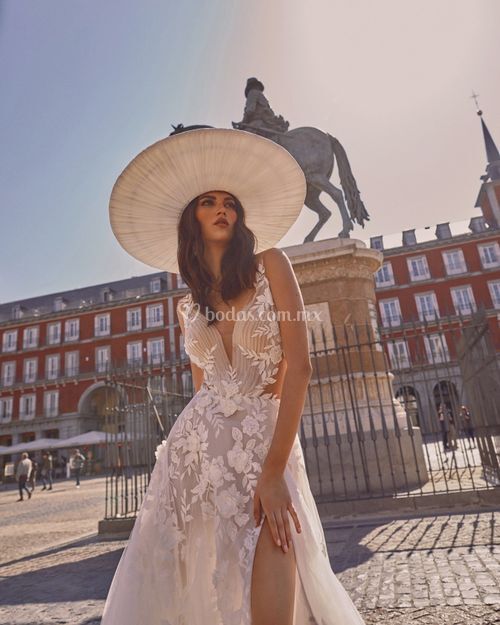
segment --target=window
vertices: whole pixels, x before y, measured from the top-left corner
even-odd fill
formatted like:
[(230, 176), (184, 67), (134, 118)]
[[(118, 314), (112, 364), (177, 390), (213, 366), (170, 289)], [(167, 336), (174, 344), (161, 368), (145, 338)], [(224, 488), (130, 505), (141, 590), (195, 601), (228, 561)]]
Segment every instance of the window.
[(10, 331), (5, 331), (3, 335), (2, 346), (2, 352), (11, 352), (16, 351), (17, 347), (17, 330)]
[(23, 379), (25, 383), (31, 383), (36, 381), (37, 376), (38, 358), (33, 358), (31, 359), (26, 359), (24, 362), (24, 370)]
[(59, 344), (61, 341), (61, 322), (57, 322), (55, 323), (51, 323), (47, 325), (47, 344), (51, 345), (55, 344)]
[(493, 307), (498, 309), (500, 306), (500, 280), (495, 280), (497, 281), (488, 282), (488, 285), (492, 301)]
[(55, 312), (59, 312), (65, 309), (67, 304), (66, 300), (62, 297), (56, 297), (54, 301), (54, 310)]
[(430, 279), (430, 275), (426, 256), (415, 256), (407, 259), (407, 263), (411, 281), (417, 281), (421, 280)]
[(2, 365), (2, 386), (12, 386), (15, 382), (15, 374), (16, 362), (4, 362)]
[(17, 320), (21, 319), (24, 315), (25, 309), (20, 305), (15, 305), (12, 309), (12, 315), (13, 319)]
[(193, 386), (192, 375), (190, 371), (183, 371), (181, 375), (182, 392), (186, 396), (192, 395), (193, 391)]
[(106, 288), (101, 291), (101, 300), (103, 303), (107, 303), (111, 302), (114, 298), (114, 291), (110, 288)]
[(6, 398), (0, 398), (0, 423), (10, 422), (12, 418), (13, 410), (13, 397), (8, 397)]
[(462, 249), (458, 249), (454, 250), (449, 250), (442, 253), (443, 260), (445, 267), (447, 275), (452, 275), (459, 274), (463, 273), (467, 271), (465, 260)]
[(48, 379), (55, 379), (59, 377), (60, 373), (60, 358), (59, 354), (53, 354), (46, 357), (46, 373), (45, 377)]
[(434, 292), (427, 293), (415, 294), (415, 299), (418, 313), (420, 321), (437, 320), (439, 317), (439, 310), (436, 296)]
[(65, 342), (76, 341), (79, 339), (79, 319), (73, 319), (65, 321)]
[(65, 376), (75, 376), (79, 374), (79, 351), (73, 351), (71, 352), (66, 352), (65, 357)]
[(95, 336), (106, 336), (110, 334), (110, 313), (96, 315), (94, 320), (94, 324)]
[(131, 309), (127, 310), (127, 330), (130, 331), (142, 330), (142, 316), (140, 307), (135, 309)]
[(380, 308), (381, 316), (383, 325), (386, 326), (400, 325), (402, 322), (402, 318), (399, 301), (396, 297), (391, 299), (381, 300), (379, 304)]
[(59, 401), (59, 391), (49, 391), (45, 392), (44, 397), (44, 412), (46, 417), (54, 417), (58, 415)]
[(383, 286), (394, 285), (394, 278), (392, 268), (392, 264), (389, 262), (385, 262), (378, 270), (375, 275), (376, 286)]
[(142, 364), (143, 357), (142, 354), (142, 341), (137, 342), (127, 343), (127, 361), (129, 365), (138, 365)]
[(177, 288), (185, 288), (188, 286), (186, 282), (183, 279), (180, 274), (176, 274), (177, 278)]
[(500, 248), (497, 242), (492, 243), (484, 244), (478, 246), (479, 253), (482, 265), (486, 269), (500, 266)]
[(31, 394), (29, 395), (22, 395), (20, 398), (20, 419), (30, 419), (34, 418), (35, 414), (36, 398), (35, 394)]
[(163, 304), (154, 304), (147, 307), (147, 313), (146, 311), (147, 321), (147, 327), (155, 327), (163, 325)]
[(155, 278), (150, 281), (150, 292), (153, 293), (157, 293), (161, 292), (161, 279), (159, 278)]
[(459, 287), (454, 287), (450, 289), (451, 294), (456, 313), (457, 315), (461, 314), (463, 315), (470, 314), (476, 310), (476, 306), (471, 286), (461, 286)]
[(110, 346), (104, 346), (96, 348), (95, 355), (96, 367), (96, 371), (102, 373), (108, 371), (110, 367)]
[(152, 339), (147, 341), (147, 348), (148, 364), (159, 364), (163, 362), (164, 358), (164, 339)]
[(407, 368), (411, 366), (409, 354), (407, 346), (406, 341), (402, 340), (392, 340), (387, 343), (388, 347), (389, 354), (391, 366), (394, 369), (398, 369)]
[(449, 359), (449, 354), (445, 336), (441, 334), (432, 334), (434, 335), (424, 336), (424, 341), (429, 363), (433, 364), (445, 362)]
[(38, 344), (39, 329), (37, 325), (36, 327), (25, 328), (23, 335), (23, 349), (37, 348)]

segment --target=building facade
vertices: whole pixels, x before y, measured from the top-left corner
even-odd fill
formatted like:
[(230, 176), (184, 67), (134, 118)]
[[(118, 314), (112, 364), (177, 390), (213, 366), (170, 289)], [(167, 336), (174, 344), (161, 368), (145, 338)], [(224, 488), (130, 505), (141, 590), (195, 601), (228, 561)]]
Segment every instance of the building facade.
[(104, 430), (105, 395), (104, 388), (107, 375), (116, 370), (144, 368), (162, 392), (169, 383), (188, 392), (191, 384), (191, 374), (186, 365), (183, 343), (175, 312), (178, 299), (185, 294), (185, 285), (178, 275), (162, 272), (100, 285), (0, 305), (0, 445), (9, 446), (42, 438), (67, 438), (92, 430)]

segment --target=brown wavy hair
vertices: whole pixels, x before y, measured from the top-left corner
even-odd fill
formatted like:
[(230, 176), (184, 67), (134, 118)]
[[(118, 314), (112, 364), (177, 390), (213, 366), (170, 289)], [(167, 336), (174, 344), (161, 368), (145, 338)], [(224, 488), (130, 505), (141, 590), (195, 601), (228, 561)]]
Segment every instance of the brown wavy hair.
[[(199, 309), (207, 318), (210, 310), (209, 326), (215, 322), (215, 311), (208, 302), (208, 296), (215, 282), (214, 277), (204, 258), (204, 243), (201, 230), (201, 224), (195, 216), (199, 195), (186, 206), (181, 215), (178, 225), (178, 247), (177, 256), (179, 268), (179, 273), (191, 290), (193, 302), (199, 305)], [(253, 232), (246, 226), (243, 206), (237, 198), (231, 194), (235, 201), (237, 219), (234, 225), (233, 235), (221, 261), (221, 297), (225, 301), (236, 298), (245, 288), (253, 288), (255, 283), (257, 267), (254, 254), (257, 244), (257, 240)]]

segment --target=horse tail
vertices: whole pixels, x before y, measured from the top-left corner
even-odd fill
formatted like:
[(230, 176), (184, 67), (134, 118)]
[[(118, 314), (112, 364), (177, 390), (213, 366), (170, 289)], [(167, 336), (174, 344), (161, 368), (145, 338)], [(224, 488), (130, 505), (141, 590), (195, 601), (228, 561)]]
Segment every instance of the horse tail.
[(342, 188), (351, 217), (353, 221), (355, 220), (364, 227), (364, 219), (369, 220), (369, 216), (360, 197), (360, 193), (358, 188), (349, 163), (346, 152), (340, 142), (332, 136), (328, 134), (332, 147), (334, 155), (337, 160), (340, 180)]

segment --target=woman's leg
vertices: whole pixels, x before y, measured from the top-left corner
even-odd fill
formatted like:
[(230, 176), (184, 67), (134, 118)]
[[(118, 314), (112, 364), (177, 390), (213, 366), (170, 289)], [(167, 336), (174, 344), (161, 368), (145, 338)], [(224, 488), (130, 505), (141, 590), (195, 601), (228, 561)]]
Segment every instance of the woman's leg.
[[(266, 517), (265, 517), (256, 548), (252, 576), (251, 601), (252, 625), (292, 625), (293, 619), (296, 566), (293, 544), (290, 544), (287, 554), (274, 542)], [(293, 525), (291, 531), (295, 531)]]

